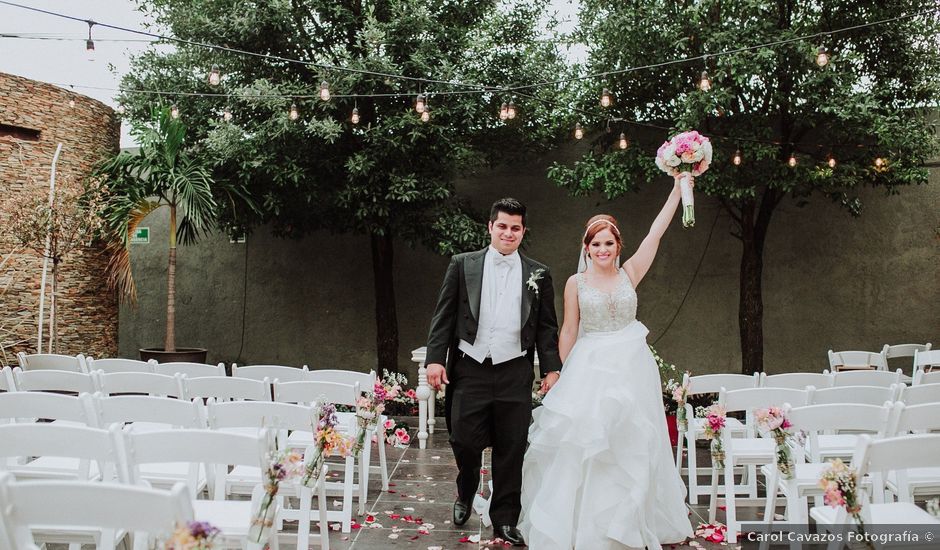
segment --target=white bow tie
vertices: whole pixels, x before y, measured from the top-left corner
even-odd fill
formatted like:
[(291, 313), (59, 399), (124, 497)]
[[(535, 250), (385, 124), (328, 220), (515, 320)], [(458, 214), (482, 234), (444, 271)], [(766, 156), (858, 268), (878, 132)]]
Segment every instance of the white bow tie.
[(497, 254), (494, 258), (494, 265), (499, 266), (506, 266), (511, 268), (514, 264), (514, 257), (510, 255)]

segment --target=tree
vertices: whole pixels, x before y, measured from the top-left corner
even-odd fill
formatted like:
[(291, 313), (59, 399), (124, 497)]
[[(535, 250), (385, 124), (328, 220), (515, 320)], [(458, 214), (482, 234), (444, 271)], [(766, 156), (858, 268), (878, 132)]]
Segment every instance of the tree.
[[(507, 6), (496, 1), (396, 0), (382, 3), (284, 0), (249, 6), (232, 0), (158, 0), (148, 3), (157, 23), (178, 38), (301, 61), (297, 64), (179, 43), (173, 53), (151, 51), (135, 59), (123, 84), (125, 89), (154, 89), (226, 94), (222, 97), (177, 97), (178, 107), (208, 151), (219, 159), (218, 173), (246, 186), (264, 211), (251, 221), (271, 224), (277, 235), (297, 238), (319, 229), (368, 235), (371, 246), (379, 369), (397, 370), (398, 331), (393, 274), (394, 238), (422, 243), (445, 254), (478, 247), (485, 241), (479, 213), (470, 211), (455, 193), (454, 178), (516, 154), (537, 152), (557, 138), (553, 117), (561, 116), (553, 105), (521, 95), (511, 97), (462, 83), (513, 84), (563, 72), (564, 66), (552, 43), (537, 40), (542, 7), (536, 0), (519, 0)], [(150, 98), (125, 92), (121, 98), (135, 118)], [(515, 102), (520, 115), (504, 123), (496, 116), (502, 102)], [(422, 122), (415, 108), (419, 92), (428, 100), (430, 121)], [(205, 77), (213, 64), (219, 67), (222, 81), (216, 89)], [(318, 97), (324, 81), (332, 95), (327, 102)], [(360, 118), (356, 125), (349, 120), (354, 108)], [(541, 100), (553, 95), (552, 89), (543, 89)]]
[[(582, 88), (582, 106), (600, 114), (597, 104), (601, 86), (610, 88), (615, 98), (613, 116), (670, 128), (654, 132), (655, 138), (637, 147), (636, 125), (626, 123), (623, 130), (634, 135), (634, 147), (610, 155), (611, 134), (600, 135), (591, 152), (572, 166), (553, 166), (549, 177), (578, 195), (598, 191), (612, 198), (663, 176), (652, 164), (658, 141), (677, 131), (692, 129), (711, 135), (716, 151), (711, 170), (696, 181), (696, 192), (715, 197), (734, 220), (741, 247), (739, 319), (743, 374), (763, 371), (762, 282), (764, 243), (776, 207), (787, 199), (803, 207), (812, 196), (830, 198), (856, 217), (862, 212), (857, 190), (863, 186), (881, 187), (889, 194), (897, 194), (902, 186), (927, 182), (926, 160), (937, 151), (938, 144), (925, 115), (925, 108), (935, 108), (940, 94), (940, 56), (936, 55), (939, 26), (935, 2), (915, 0), (873, 3), (852, 0), (815, 2), (734, 0), (623, 2), (607, 0), (583, 0), (578, 39), (592, 46), (587, 72), (599, 73), (728, 51), (750, 46), (822, 33), (820, 37), (753, 49), (687, 63), (609, 75), (606, 80), (589, 79)], [(908, 14), (918, 14), (895, 22), (829, 34), (835, 30)], [(712, 79), (710, 91), (695, 88), (704, 69)], [(821, 68), (816, 62), (819, 47), (824, 47), (831, 61)], [(739, 149), (742, 161), (739, 167), (731, 161)]]
[(105, 214), (110, 241), (109, 286), (123, 298), (132, 301), (136, 298), (136, 288), (132, 276), (129, 252), (130, 238), (139, 223), (152, 212), (164, 206), (169, 209), (169, 244), (166, 323), (164, 351), (175, 352), (175, 290), (177, 243), (190, 244), (196, 242), (202, 233), (217, 226), (219, 203), (240, 204), (250, 209), (254, 206), (239, 183), (213, 178), (211, 160), (187, 143), (185, 124), (172, 116), (170, 108), (157, 106), (150, 113), (149, 123), (135, 123), (133, 131), (141, 146), (139, 153), (123, 152), (99, 164), (94, 173), (108, 185)]

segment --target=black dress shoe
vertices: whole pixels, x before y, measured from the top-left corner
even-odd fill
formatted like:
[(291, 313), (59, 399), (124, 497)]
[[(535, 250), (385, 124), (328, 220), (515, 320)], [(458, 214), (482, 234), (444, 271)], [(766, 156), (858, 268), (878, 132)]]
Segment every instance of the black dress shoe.
[(494, 526), (494, 537), (499, 538), (510, 543), (514, 546), (525, 546), (525, 542), (521, 533), (516, 526), (508, 525), (504, 525), (502, 526)]
[(472, 502), (463, 502), (459, 497), (454, 501), (453, 516), (453, 521), (455, 525), (460, 526), (464, 525), (468, 520), (472, 513)]

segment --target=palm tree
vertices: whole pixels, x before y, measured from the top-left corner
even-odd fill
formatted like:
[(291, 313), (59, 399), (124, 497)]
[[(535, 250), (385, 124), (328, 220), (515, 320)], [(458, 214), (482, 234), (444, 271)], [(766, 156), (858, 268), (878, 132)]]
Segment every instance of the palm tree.
[(225, 197), (234, 204), (240, 201), (251, 209), (255, 208), (243, 187), (223, 179), (214, 179), (211, 160), (186, 145), (186, 126), (180, 119), (174, 118), (166, 106), (153, 109), (149, 124), (134, 123), (132, 133), (142, 145), (138, 154), (122, 152), (99, 165), (96, 173), (107, 187), (109, 199), (105, 209), (106, 223), (113, 236), (109, 249), (111, 253), (108, 269), (108, 285), (125, 301), (136, 302), (136, 288), (131, 271), (129, 241), (141, 221), (152, 212), (164, 206), (169, 208), (169, 244), (166, 327), (164, 351), (175, 352), (175, 288), (177, 244), (193, 244), (201, 234), (219, 225), (219, 199)]

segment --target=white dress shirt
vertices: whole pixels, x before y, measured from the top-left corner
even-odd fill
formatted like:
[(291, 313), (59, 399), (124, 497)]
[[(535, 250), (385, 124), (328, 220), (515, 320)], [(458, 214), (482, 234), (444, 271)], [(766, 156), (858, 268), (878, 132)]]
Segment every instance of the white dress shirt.
[(499, 364), (523, 355), (521, 346), (522, 263), (517, 251), (505, 256), (490, 246), (485, 256), (478, 328), (474, 344), (461, 339), (457, 348), (481, 364), (487, 357), (491, 357), (493, 364)]

